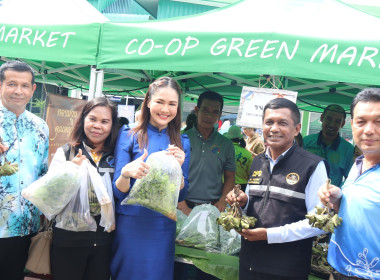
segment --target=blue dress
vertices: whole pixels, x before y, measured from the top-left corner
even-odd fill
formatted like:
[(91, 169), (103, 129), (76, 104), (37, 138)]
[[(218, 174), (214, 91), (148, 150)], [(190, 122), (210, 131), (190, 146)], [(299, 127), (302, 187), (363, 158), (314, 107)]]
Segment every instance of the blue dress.
[[(116, 202), (116, 227), (112, 250), (111, 273), (113, 280), (139, 279), (150, 280), (169, 280), (173, 278), (176, 222), (159, 213), (141, 206), (131, 205), (120, 205), (121, 201), (129, 194), (120, 192), (113, 183), (113, 189)], [(140, 157), (143, 153), (138, 144), (136, 136), (133, 136), (128, 128), (123, 127), (120, 131), (115, 151), (115, 166), (114, 183), (120, 175), (122, 168), (128, 163)], [(148, 129), (148, 156), (153, 153), (167, 149), (170, 141), (166, 128), (159, 133), (158, 129), (149, 124)], [(185, 198), (188, 188), (188, 172), (190, 160), (190, 142), (186, 135), (182, 135), (181, 138), (183, 149), (185, 153), (185, 161), (182, 166), (182, 169), (185, 180), (185, 186), (181, 191), (179, 197), (179, 202)], [(131, 178), (131, 183), (132, 189), (135, 180)]]

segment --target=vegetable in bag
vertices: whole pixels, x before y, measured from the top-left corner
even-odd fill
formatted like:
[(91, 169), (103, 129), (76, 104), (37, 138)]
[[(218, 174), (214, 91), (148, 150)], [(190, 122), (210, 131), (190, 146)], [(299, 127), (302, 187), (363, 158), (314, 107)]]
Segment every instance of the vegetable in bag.
[(181, 229), (183, 224), (187, 217), (186, 214), (184, 214), (181, 210), (177, 209), (176, 212), (177, 212), (177, 216), (176, 231), (176, 236), (178, 235)]
[(222, 254), (235, 255), (239, 253), (241, 248), (241, 236), (233, 229), (229, 231), (225, 231), (220, 225), (220, 251)]
[(180, 165), (173, 155), (168, 155), (166, 151), (151, 153), (146, 162), (150, 168), (149, 173), (144, 177), (140, 179), (137, 179), (128, 196), (120, 203), (123, 205), (127, 204), (136, 205), (140, 205), (160, 213), (177, 222), (176, 208), (178, 203), (179, 192), (182, 179), (182, 170)]
[(66, 230), (78, 232), (79, 231), (96, 231), (97, 226), (95, 219), (91, 216), (90, 209), (88, 193), (89, 175), (87, 166), (88, 162), (86, 159), (82, 164), (80, 169), (81, 171), (81, 178), (79, 191), (75, 195), (70, 201), (63, 211), (59, 213), (56, 217), (56, 227)]
[(219, 217), (220, 213), (218, 209), (214, 206), (210, 204), (202, 204), (204, 205), (195, 206), (183, 224), (181, 230), (176, 239), (176, 242), (181, 245), (192, 247), (205, 250), (211, 252), (219, 252), (219, 226), (216, 222), (217, 217)]
[(50, 220), (57, 214), (62, 211), (73, 197), (76, 195), (80, 187), (81, 174), (80, 167), (73, 163), (68, 161), (59, 168), (50, 169), (46, 174), (31, 184), (21, 192), (22, 196), (27, 199), (33, 204)]

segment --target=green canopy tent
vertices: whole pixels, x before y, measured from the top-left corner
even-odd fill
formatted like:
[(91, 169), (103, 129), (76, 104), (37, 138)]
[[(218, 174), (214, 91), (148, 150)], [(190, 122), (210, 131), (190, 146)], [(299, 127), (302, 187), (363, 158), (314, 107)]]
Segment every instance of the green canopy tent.
[(60, 85), (83, 85), (88, 86), (90, 82), (90, 65), (95, 65), (97, 54), (101, 23), (108, 19), (104, 16), (85, 0), (8, 0), (3, 0), (0, 5), (0, 60), (5, 61), (16, 58), (27, 62), (35, 69), (37, 81)]
[(238, 105), (242, 86), (275, 87), (298, 91), (298, 106), (304, 110), (317, 110), (331, 103), (343, 104), (347, 109), (354, 95), (364, 87), (380, 85), (380, 42), (375, 34), (380, 27), (380, 18), (367, 14), (341, 2), (334, 0), (274, 0), (260, 1), (246, 0), (233, 5), (200, 15), (161, 21), (121, 24), (107, 22), (103, 24), (98, 59), (97, 67), (106, 71), (113, 68), (129, 77), (118, 81), (127, 85), (129, 79), (140, 80), (141, 85), (147, 85), (150, 80), (163, 75), (170, 75), (180, 81), (189, 99), (195, 97), (206, 88), (220, 92), (226, 99)]

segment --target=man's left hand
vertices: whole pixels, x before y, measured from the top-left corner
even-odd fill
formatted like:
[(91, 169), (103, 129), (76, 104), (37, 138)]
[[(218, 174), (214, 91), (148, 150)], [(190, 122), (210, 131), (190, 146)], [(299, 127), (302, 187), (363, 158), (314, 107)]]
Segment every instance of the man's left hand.
[(258, 228), (254, 229), (243, 229), (242, 232), (238, 232), (243, 238), (249, 241), (254, 241), (267, 240), (267, 232), (266, 228)]
[(226, 208), (226, 204), (225, 197), (223, 197), (217, 201), (214, 205), (216, 207), (217, 207), (220, 212), (224, 212), (225, 208)]

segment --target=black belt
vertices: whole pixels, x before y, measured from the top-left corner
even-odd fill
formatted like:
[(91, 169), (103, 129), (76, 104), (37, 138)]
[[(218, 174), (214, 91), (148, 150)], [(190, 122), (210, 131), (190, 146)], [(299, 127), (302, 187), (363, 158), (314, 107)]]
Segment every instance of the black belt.
[(340, 273), (336, 271), (335, 271), (332, 273), (334, 280), (354, 280), (363, 279), (365, 278), (361, 278), (354, 276), (347, 276)]
[(185, 200), (189, 208), (191, 208), (191, 209), (195, 207), (196, 206), (206, 204), (210, 204), (214, 205), (218, 200), (214, 200), (209, 202), (206, 202), (198, 203), (187, 200)]

